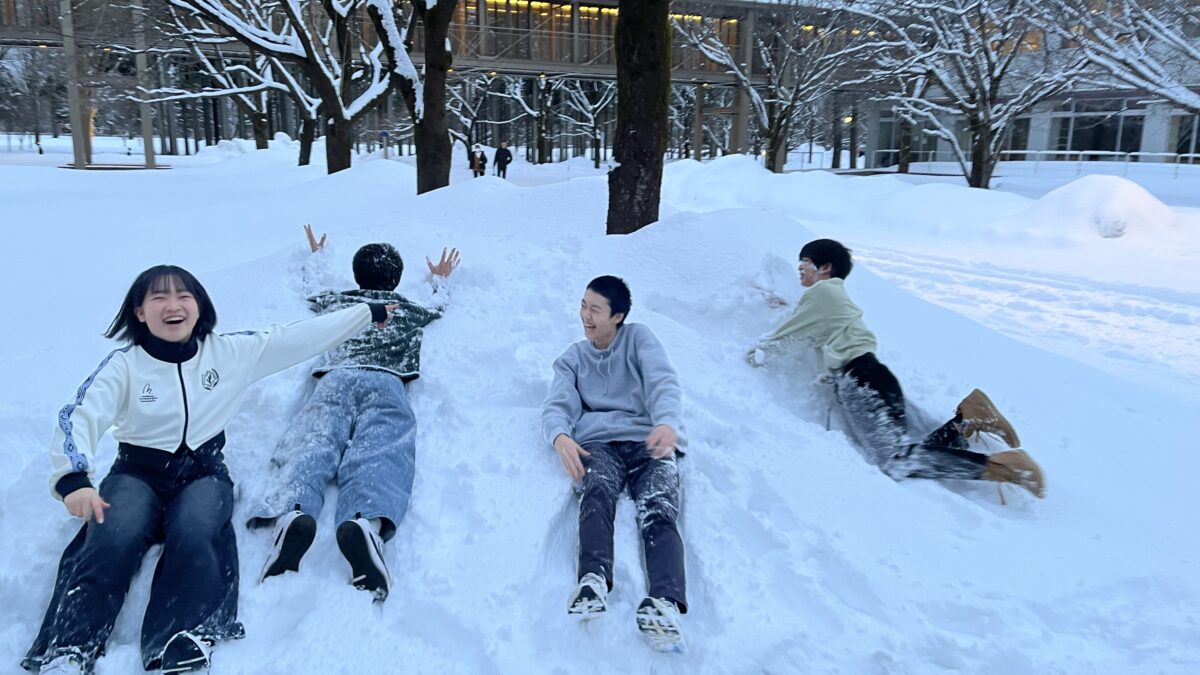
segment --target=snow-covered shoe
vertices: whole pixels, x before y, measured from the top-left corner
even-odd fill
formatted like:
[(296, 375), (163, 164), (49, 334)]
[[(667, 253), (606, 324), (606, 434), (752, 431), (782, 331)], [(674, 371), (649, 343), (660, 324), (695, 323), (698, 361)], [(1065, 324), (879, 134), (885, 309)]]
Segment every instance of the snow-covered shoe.
[(579, 584), (568, 600), (568, 614), (583, 620), (594, 618), (606, 611), (607, 582), (601, 575), (594, 573), (587, 573), (580, 579)]
[(187, 631), (183, 631), (174, 635), (165, 646), (162, 657), (161, 672), (165, 675), (203, 671), (209, 667), (213, 642)]
[(1001, 438), (1008, 447), (1016, 449), (1020, 447), (1019, 437), (1011, 425), (998, 410), (991, 400), (980, 389), (974, 389), (958, 406), (956, 412), (961, 418), (962, 434), (968, 438), (977, 435), (982, 432), (995, 434)]
[(681, 630), (680, 612), (676, 604), (670, 599), (646, 597), (639, 606), (636, 615), (638, 628), (642, 635), (655, 650), (662, 652), (683, 652), (684, 642)]
[(352, 584), (357, 588), (372, 592), (380, 602), (387, 597), (390, 589), (390, 578), (383, 556), (383, 541), (368, 520), (360, 517), (343, 522), (337, 529), (336, 536), (339, 548), (351, 567), (352, 573)]
[(990, 481), (1013, 483), (1025, 488), (1039, 498), (1044, 497), (1045, 488), (1044, 477), (1039, 465), (1026, 453), (1022, 450), (1013, 450), (996, 453), (988, 456), (987, 463), (981, 478)]
[(282, 574), (287, 571), (298, 571), (301, 559), (313, 543), (316, 531), (316, 519), (298, 509), (279, 517), (274, 533), (273, 547), (260, 575), (260, 583), (267, 578)]
[(44, 664), (39, 671), (39, 675), (82, 675), (84, 671), (79, 657), (75, 654), (63, 654)]

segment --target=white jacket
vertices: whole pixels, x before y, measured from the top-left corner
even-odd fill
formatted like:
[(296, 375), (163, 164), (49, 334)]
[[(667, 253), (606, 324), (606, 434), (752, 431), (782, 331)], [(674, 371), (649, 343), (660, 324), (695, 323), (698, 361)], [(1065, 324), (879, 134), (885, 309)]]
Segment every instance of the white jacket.
[(284, 326), (274, 325), (268, 331), (210, 335), (200, 342), (195, 356), (179, 364), (154, 359), (143, 347), (131, 345), (111, 352), (79, 388), (73, 401), (61, 409), (50, 450), (53, 471), (50, 480), (51, 494), (60, 499), (55, 484), (67, 473), (84, 471), (95, 484), (95, 446), (105, 431), (112, 427), (115, 441), (173, 453), (182, 447), (196, 448), (222, 432), (249, 387), (260, 379), (322, 353), (360, 332), (371, 322), (371, 308), (365, 303), (336, 312)]

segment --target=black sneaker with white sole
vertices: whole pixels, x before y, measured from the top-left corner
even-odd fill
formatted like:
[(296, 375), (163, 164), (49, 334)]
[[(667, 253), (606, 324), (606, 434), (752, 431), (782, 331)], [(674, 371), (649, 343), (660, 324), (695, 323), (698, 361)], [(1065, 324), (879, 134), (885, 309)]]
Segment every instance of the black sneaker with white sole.
[(371, 592), (375, 595), (378, 602), (387, 598), (390, 588), (390, 577), (384, 560), (382, 539), (367, 520), (361, 517), (343, 522), (337, 529), (336, 537), (339, 548), (351, 567), (352, 575), (352, 584), (357, 588)]
[(187, 631), (183, 631), (174, 635), (167, 643), (163, 651), (161, 671), (164, 675), (205, 671), (209, 667), (213, 642)]
[(298, 571), (301, 559), (313, 543), (316, 531), (316, 521), (314, 517), (297, 509), (280, 517), (275, 530), (272, 550), (260, 575), (260, 583), (267, 578), (289, 571)]

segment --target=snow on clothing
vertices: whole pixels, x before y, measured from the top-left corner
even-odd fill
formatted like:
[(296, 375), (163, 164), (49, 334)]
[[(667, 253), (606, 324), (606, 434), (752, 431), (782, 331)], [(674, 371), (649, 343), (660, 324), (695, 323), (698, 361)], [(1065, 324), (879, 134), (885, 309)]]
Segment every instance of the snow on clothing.
[(225, 426), (246, 391), (255, 381), (321, 353), (364, 328), (370, 320), (387, 318), (383, 305), (358, 307), (262, 332), (213, 335), (176, 344), (149, 336), (143, 344), (114, 351), (85, 382), (72, 402), (62, 410), (51, 453), (56, 473), (63, 476), (51, 481), (56, 497), (90, 485), (95, 446), (101, 434), (113, 425), (119, 454), (99, 493), (111, 503), (104, 524), (87, 521), (63, 554), (52, 598), (38, 635), (22, 665), (30, 670), (60, 655), (74, 652), (89, 665), (102, 652), (131, 582), (147, 549), (156, 542), (164, 544), (143, 626), (142, 659), (147, 670), (156, 667), (167, 639), (180, 630), (191, 630), (214, 640), (242, 636), (242, 627), (237, 622), (237, 550), (231, 521), (233, 493), (223, 454)]
[(50, 481), (51, 493), (60, 500), (66, 494), (57, 490), (58, 482), (70, 473), (82, 474), (71, 478), (72, 490), (91, 485), (95, 474), (94, 449), (102, 434), (112, 426), (115, 441), (171, 453), (186, 447), (197, 448), (222, 432), (249, 387), (260, 379), (315, 356), (359, 332), (372, 319), (372, 309), (362, 304), (348, 310), (260, 332), (213, 335), (194, 343), (195, 355), (179, 363), (157, 359), (142, 346), (131, 346), (113, 351), (80, 387), (73, 401), (61, 410), (50, 449), (53, 470)]
[(590, 572), (601, 574), (612, 584), (613, 528), (616, 499), (626, 485), (638, 507), (639, 524), (644, 541), (651, 596), (671, 598), (686, 612), (683, 548), (676, 522), (680, 502), (678, 469), (674, 458), (652, 459), (644, 442), (654, 427), (665, 423), (675, 430), (679, 446), (683, 445), (681, 388), (665, 349), (646, 325), (625, 323), (607, 349), (598, 349), (587, 339), (571, 345), (554, 363), (554, 378), (542, 411), (543, 437), (551, 444), (561, 432), (592, 453), (592, 457), (580, 457), (586, 470), (580, 495), (579, 551), (579, 578)]
[(773, 332), (763, 337), (747, 356), (751, 358), (755, 349), (761, 349), (765, 352), (782, 351), (794, 339), (807, 339), (819, 348), (826, 368), (835, 372), (855, 358), (877, 350), (876, 336), (865, 326), (862, 311), (850, 298), (845, 289), (843, 279), (833, 278), (817, 282), (803, 294), (791, 316)]
[(298, 418), (278, 442), (272, 462), (282, 473), (281, 487), (252, 515), (252, 525), (263, 525), (258, 519), (271, 521), (298, 505), (301, 511), (316, 516), (323, 508), (325, 488), (336, 476), (338, 491), (336, 522), (343, 522), (357, 517), (385, 519), (380, 536), (387, 542), (407, 512), (415, 473), (416, 423), (402, 380), (388, 371), (342, 368), (322, 376)]
[(950, 420), (928, 435), (919, 443), (914, 443), (910, 438), (904, 397), (899, 383), (889, 369), (869, 353), (850, 362), (834, 379), (836, 394), (852, 436), (868, 454), (868, 459), (886, 474), (897, 480), (908, 478), (980, 480), (988, 457), (971, 451), (955, 420)]
[(626, 485), (636, 507), (648, 574), (648, 596), (673, 600), (686, 613), (686, 586), (683, 543), (677, 527), (680, 481), (675, 457), (654, 460), (644, 442), (617, 441), (608, 443), (594, 442), (582, 446), (591, 456), (580, 458), (586, 470), (580, 494), (578, 577), (594, 572), (605, 578), (610, 589), (613, 585), (614, 521), (618, 497)]
[(675, 430), (680, 448), (685, 445), (682, 426), (682, 396), (676, 373), (662, 345), (647, 326), (627, 322), (619, 328), (613, 341), (605, 350), (597, 349), (586, 339), (570, 345), (554, 363), (554, 378), (542, 412), (543, 436), (550, 445), (560, 433), (565, 433), (580, 445), (594, 441), (644, 441), (655, 426), (666, 424)]
[(174, 454), (122, 445), (114, 464), (100, 486), (100, 492), (110, 504), (103, 524), (88, 522), (67, 546), (59, 565), (54, 591), (38, 635), (21, 665), (32, 671), (63, 653), (76, 653), (88, 665), (102, 653), (132, 581), (148, 548), (157, 543), (163, 544), (142, 626), (141, 649), (144, 668), (157, 669), (165, 643), (179, 631), (187, 630), (214, 640), (242, 638), (244, 630), (237, 618), (239, 576), (237, 546), (231, 519), (234, 500), (232, 484), (223, 461), (224, 433), (197, 449)]
[(862, 310), (850, 299), (840, 277), (817, 282), (805, 292), (791, 316), (773, 332), (762, 338), (746, 355), (755, 366), (754, 352), (761, 349), (766, 355), (788, 349), (795, 341), (807, 341), (820, 349), (824, 365), (833, 372), (836, 395), (851, 435), (866, 454), (868, 460), (894, 479), (915, 478), (946, 478), (979, 479), (987, 457), (967, 450), (968, 444), (953, 420), (935, 430), (919, 443), (911, 441), (904, 397), (898, 381), (888, 368), (875, 358), (876, 338), (864, 323)]
[[(395, 292), (356, 289), (342, 292), (330, 291), (308, 297), (309, 308), (315, 313), (322, 315), (363, 302), (400, 305), (392, 314), (385, 328), (365, 330), (330, 350), (312, 370), (313, 375), (319, 376), (337, 368), (361, 368), (382, 370), (395, 374), (408, 383), (419, 376), (420, 356), (424, 328), (443, 315), (443, 307), (428, 309), (417, 305)], [(445, 298), (444, 277), (434, 276), (434, 294)]]
[[(337, 521), (342, 522), (357, 517), (386, 519), (380, 535), (387, 541), (407, 511), (414, 478), (416, 422), (404, 384), (419, 377), (419, 360), (424, 328), (442, 315), (442, 308), (426, 309), (391, 291), (354, 290), (319, 293), (309, 298), (310, 309), (321, 314), (364, 300), (400, 305), (383, 329), (366, 330), (329, 351), (311, 373), (320, 379), (296, 422), (277, 443), (272, 464), (282, 471), (280, 487), (253, 512), (250, 523), (255, 526), (265, 525), (299, 504), (303, 512), (316, 516), (323, 506), (325, 486), (336, 477), (339, 488)], [(445, 278), (433, 276), (434, 294), (446, 298)]]

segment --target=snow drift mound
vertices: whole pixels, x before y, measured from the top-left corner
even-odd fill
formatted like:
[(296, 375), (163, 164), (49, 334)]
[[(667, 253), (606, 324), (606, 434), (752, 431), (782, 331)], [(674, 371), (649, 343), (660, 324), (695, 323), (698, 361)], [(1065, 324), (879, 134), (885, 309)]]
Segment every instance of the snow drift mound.
[(1104, 238), (1121, 238), (1132, 228), (1138, 231), (1152, 232), (1174, 226), (1177, 220), (1174, 212), (1140, 185), (1122, 177), (1090, 174), (1050, 192), (1040, 199), (1029, 209), (1016, 217), (1037, 226), (1044, 223), (1059, 231), (1069, 228), (1089, 235), (1098, 234)]

